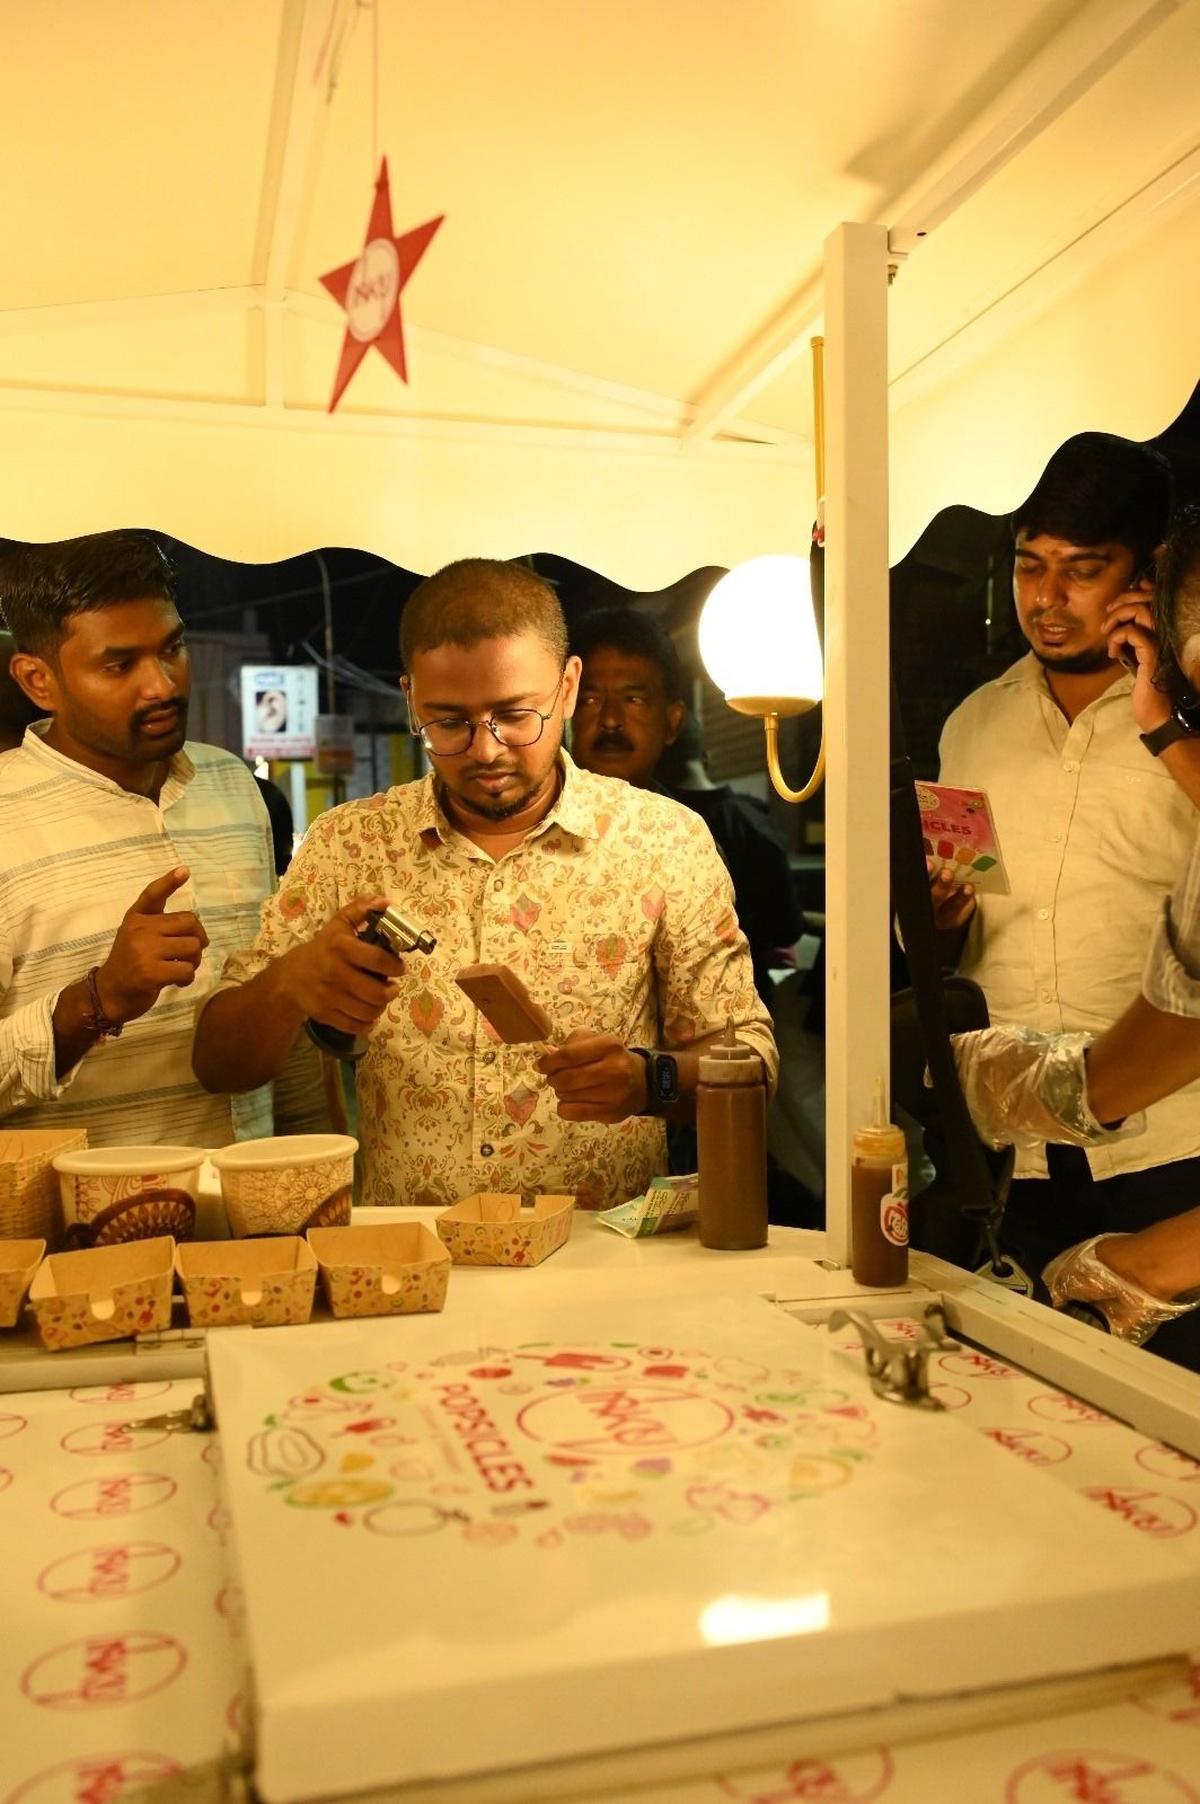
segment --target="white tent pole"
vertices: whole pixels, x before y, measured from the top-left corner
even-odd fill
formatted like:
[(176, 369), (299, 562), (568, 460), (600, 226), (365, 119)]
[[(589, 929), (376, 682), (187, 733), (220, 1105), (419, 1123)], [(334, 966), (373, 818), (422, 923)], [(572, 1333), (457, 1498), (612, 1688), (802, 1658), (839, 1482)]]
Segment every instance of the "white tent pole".
[(826, 483), (825, 640), (827, 1010), (826, 1014), (826, 1181), (828, 1254), (842, 1264), (849, 1259), (849, 1171), (853, 1131), (869, 1120), (874, 1080), (881, 1073), (889, 1084), (889, 957), (888, 810), (889, 760), (887, 360), (887, 231), (883, 225), (841, 224), (825, 242)]

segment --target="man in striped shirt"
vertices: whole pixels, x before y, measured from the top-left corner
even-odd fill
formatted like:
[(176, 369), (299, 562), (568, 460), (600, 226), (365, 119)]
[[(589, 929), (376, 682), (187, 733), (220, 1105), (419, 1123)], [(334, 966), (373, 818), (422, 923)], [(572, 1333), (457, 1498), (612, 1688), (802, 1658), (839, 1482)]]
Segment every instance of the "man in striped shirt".
[(0, 759), (0, 1114), (7, 1127), (85, 1126), (92, 1145), (132, 1142), (216, 1145), (271, 1129), (269, 1089), (234, 1098), (206, 1093), (191, 1072), (191, 1049), (197, 1004), (216, 986), (226, 957), (253, 939), (260, 904), (274, 889), (269, 818), (251, 775), (238, 758), (216, 747), (185, 743), (190, 671), (171, 567), (158, 546), (142, 533), (114, 532), (0, 552), (0, 602), (16, 645), (11, 673), (30, 700), (50, 717), (28, 728), (20, 746)]

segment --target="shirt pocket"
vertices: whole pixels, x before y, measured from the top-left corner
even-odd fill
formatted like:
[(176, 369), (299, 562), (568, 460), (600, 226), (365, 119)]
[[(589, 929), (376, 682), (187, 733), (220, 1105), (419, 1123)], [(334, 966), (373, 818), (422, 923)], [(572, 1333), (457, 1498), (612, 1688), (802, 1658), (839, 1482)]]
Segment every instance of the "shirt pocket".
[(1153, 767), (1144, 771), (1117, 765), (1106, 780), (1097, 852), (1104, 863), (1126, 875), (1133, 872), (1141, 886), (1169, 891), (1182, 874), (1199, 817), (1167, 771)]

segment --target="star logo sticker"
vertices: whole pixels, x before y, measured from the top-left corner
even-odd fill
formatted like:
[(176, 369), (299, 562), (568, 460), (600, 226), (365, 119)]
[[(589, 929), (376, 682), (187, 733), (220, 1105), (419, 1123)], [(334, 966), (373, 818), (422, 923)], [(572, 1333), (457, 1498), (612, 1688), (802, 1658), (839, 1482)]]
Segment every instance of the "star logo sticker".
[(322, 284), (346, 313), (347, 324), (328, 412), (335, 409), (363, 358), (372, 346), (378, 349), (403, 381), (408, 381), (400, 300), (402, 292), (443, 221), (443, 214), (396, 238), (393, 232), (387, 159), (382, 159), (363, 249), (357, 259), (319, 277)]

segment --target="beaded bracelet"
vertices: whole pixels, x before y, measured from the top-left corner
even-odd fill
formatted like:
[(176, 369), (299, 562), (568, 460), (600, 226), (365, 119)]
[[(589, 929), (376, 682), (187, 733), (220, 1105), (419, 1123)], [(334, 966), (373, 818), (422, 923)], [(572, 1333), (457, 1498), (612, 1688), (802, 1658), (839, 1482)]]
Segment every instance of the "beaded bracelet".
[(89, 1029), (95, 1032), (101, 1040), (118, 1038), (123, 1030), (123, 1024), (114, 1022), (105, 1013), (98, 989), (98, 966), (94, 966), (87, 972), (86, 979), (90, 1000), (90, 1017), (86, 1023)]

